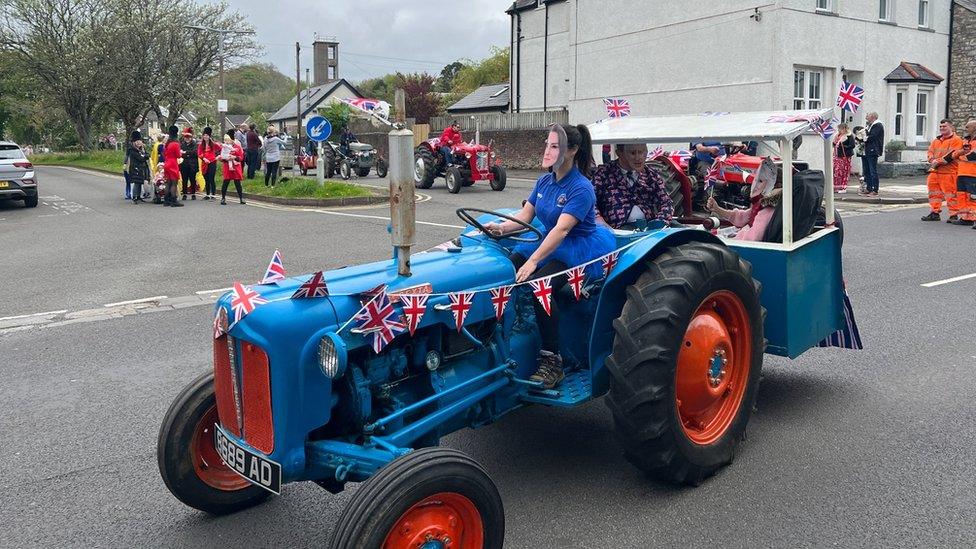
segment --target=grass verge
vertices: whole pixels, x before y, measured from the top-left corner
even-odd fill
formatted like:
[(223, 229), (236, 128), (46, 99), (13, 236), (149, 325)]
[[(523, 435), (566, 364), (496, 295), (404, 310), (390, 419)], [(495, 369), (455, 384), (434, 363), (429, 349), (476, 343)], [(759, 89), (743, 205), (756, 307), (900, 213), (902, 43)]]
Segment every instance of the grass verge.
[(34, 154), (30, 155), (29, 159), (32, 163), (40, 165), (69, 166), (94, 169), (117, 173), (121, 176), (123, 167), (124, 151), (92, 151), (90, 152), (77, 152)]

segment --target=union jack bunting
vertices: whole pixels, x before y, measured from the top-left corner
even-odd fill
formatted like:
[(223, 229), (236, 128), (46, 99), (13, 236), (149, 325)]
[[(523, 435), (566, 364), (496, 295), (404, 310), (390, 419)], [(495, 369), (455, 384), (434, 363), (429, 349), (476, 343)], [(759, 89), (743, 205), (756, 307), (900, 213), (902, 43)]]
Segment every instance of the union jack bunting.
[(286, 274), (284, 269), (280, 252), (276, 249), (270, 262), (266, 270), (266, 272), (260, 284), (267, 284), (286, 279)]
[(362, 292), (357, 295), (366, 298), (371, 298), (386, 292), (387, 286), (386, 284), (381, 284), (373, 288)]
[(846, 111), (853, 112), (857, 111), (863, 99), (864, 89), (853, 83), (847, 82), (843, 82), (837, 100), (837, 106)]
[(537, 298), (545, 311), (547, 315), (551, 315), (551, 305), (552, 293), (551, 278), (547, 277), (530, 281), (530, 285), (536, 298)]
[(214, 318), (213, 325), (213, 333), (214, 339), (218, 339), (225, 333), (228, 321), (227, 318), (227, 310), (222, 306), (220, 306)]
[(630, 115), (630, 105), (628, 100), (617, 98), (605, 98), (604, 100), (608, 115), (611, 118), (622, 118)]
[(342, 101), (358, 109), (366, 111), (372, 111), (379, 105), (380, 101), (376, 99), (358, 98), (349, 98), (345, 99), (342, 99)]
[(619, 251), (614, 251), (607, 255), (602, 258), (603, 274), (606, 278), (616, 265), (618, 259)]
[(767, 118), (766, 123), (784, 123), (799, 122), (803, 121), (808, 122), (812, 122), (818, 119), (819, 117), (813, 114), (797, 115), (775, 114)]
[(654, 149), (648, 152), (646, 157), (646, 161), (650, 161), (665, 155), (665, 152), (662, 146), (659, 145)]
[(396, 337), (397, 333), (402, 333), (406, 328), (399, 315), (393, 306), (385, 290), (381, 290), (379, 294), (365, 305), (362, 311), (353, 318), (361, 322), (358, 327), (366, 336), (372, 335), (372, 348), (377, 354)]
[(503, 316), (507, 303), (511, 296), (511, 290), (512, 286), (502, 286), (502, 287), (490, 289), (491, 295), (491, 301), (495, 310), (496, 316), (496, 320), (501, 320)]
[(235, 282), (233, 287), (231, 304), (234, 314), (234, 321), (238, 322), (260, 305), (267, 303), (267, 300), (251, 288), (244, 286), (239, 282)]
[(579, 266), (572, 269), (567, 273), (568, 281), (572, 288), (576, 300), (579, 301), (582, 294), (583, 283), (585, 279), (584, 273), (585, 267)]
[(403, 306), (403, 312), (410, 335), (413, 336), (426, 310), (427, 302), (430, 296), (426, 295), (404, 295), (400, 297)]
[(450, 308), (455, 319), (457, 329), (459, 333), (463, 327), (465, 319), (473, 304), (474, 292), (458, 292), (449, 294), (450, 303)]
[(328, 293), (327, 285), (323, 278), (323, 271), (318, 271), (313, 274), (311, 278), (300, 286), (292, 295), (292, 299), (309, 298), (315, 298), (326, 297)]

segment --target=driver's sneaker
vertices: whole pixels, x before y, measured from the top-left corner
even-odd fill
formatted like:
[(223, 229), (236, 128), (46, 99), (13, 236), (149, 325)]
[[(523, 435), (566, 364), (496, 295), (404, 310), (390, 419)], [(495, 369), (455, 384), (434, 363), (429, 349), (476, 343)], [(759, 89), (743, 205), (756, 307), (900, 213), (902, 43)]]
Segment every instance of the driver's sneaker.
[(958, 220), (958, 215), (950, 215), (946, 221), (946, 222), (951, 224)]
[(939, 221), (941, 218), (940, 213), (936, 212), (930, 212), (928, 215), (921, 218), (922, 221)]
[(562, 381), (565, 376), (562, 367), (562, 360), (560, 355), (545, 350), (541, 350), (538, 357), (538, 367), (536, 372), (529, 377), (529, 381), (537, 382), (541, 383), (543, 389), (552, 389)]

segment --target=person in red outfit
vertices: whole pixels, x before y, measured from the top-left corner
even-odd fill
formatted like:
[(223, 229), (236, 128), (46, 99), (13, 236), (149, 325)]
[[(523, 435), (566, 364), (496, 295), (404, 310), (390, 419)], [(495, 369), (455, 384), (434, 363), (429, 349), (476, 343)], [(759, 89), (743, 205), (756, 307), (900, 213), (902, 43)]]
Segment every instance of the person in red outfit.
[(212, 138), (212, 130), (209, 126), (204, 128), (197, 152), (201, 165), (201, 169), (205, 182), (205, 193), (204, 200), (213, 200), (216, 196), (215, 182), (216, 168), (216, 160), (221, 148)]
[(220, 160), (222, 164), (222, 170), (223, 180), (221, 194), (221, 205), (226, 205), (226, 193), (229, 183), (233, 181), (241, 204), (245, 204), (242, 189), (244, 150), (234, 137), (235, 131), (232, 129), (227, 131), (224, 137), (224, 143), (221, 149)]
[(181, 178), (180, 165), (182, 161), (183, 152), (178, 139), (178, 129), (175, 125), (170, 127), (168, 131), (169, 137), (164, 150), (164, 175), (166, 182), (166, 196), (164, 205), (172, 207), (183, 207), (182, 203), (178, 202), (177, 197), (177, 186)]
[(463, 139), (459, 130), (459, 124), (456, 120), (444, 129), (440, 137), (440, 151), (443, 157), (446, 166), (451, 165), (452, 146), (463, 143)]

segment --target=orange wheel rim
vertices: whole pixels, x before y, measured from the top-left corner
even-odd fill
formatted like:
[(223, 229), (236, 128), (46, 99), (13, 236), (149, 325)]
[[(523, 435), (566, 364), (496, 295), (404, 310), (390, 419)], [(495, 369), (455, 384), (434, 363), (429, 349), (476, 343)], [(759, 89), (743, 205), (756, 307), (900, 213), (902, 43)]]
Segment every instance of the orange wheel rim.
[(410, 507), (397, 521), (387, 535), (383, 545), (383, 549), (446, 549), (480, 549), (484, 542), (484, 528), (481, 514), (470, 499), (460, 494), (452, 492), (441, 492), (428, 497)]
[(197, 476), (206, 484), (213, 488), (224, 491), (236, 491), (249, 487), (250, 483), (225, 465), (218, 454), (214, 445), (214, 426), (218, 421), (218, 417), (216, 405), (209, 408), (199, 421), (194, 432), (190, 448), (191, 459)]
[(691, 319), (682, 342), (678, 357), (675, 384), (675, 395), (678, 414), (685, 435), (696, 444), (705, 445), (715, 442), (726, 433), (737, 415), (747, 388), (751, 365), (752, 347), (752, 333), (749, 316), (740, 298), (730, 291), (722, 290), (713, 293), (704, 300)]

